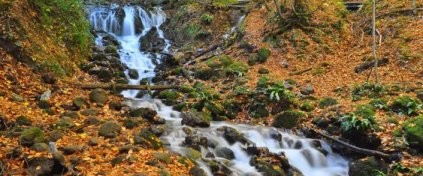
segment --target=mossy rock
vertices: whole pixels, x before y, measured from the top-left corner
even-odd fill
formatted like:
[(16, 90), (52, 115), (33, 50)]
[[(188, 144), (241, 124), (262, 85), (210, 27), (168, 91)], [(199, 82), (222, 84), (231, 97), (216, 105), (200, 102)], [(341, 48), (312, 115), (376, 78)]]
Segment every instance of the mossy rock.
[(75, 126), (75, 124), (72, 119), (72, 118), (64, 116), (65, 117), (61, 117), (61, 119), (54, 125), (58, 128), (67, 128)]
[(408, 144), (411, 145), (409, 146), (416, 149), (420, 152), (423, 152), (423, 115), (421, 115), (413, 119), (411, 119), (405, 122), (403, 126), (404, 133)]
[(314, 110), (315, 108), (314, 104), (310, 102), (305, 102), (301, 105), (300, 109), (306, 112), (310, 112)]
[(208, 127), (210, 126), (210, 122), (212, 119), (211, 115), (205, 112), (187, 112), (182, 114), (182, 119), (181, 123), (188, 126), (195, 127), (201, 127), (203, 128)]
[(285, 111), (281, 113), (278, 114), (274, 117), (273, 126), (279, 128), (284, 128), (289, 129), (293, 128), (297, 126), (301, 119), (305, 117), (305, 115), (303, 112), (290, 110), (289, 111)]
[(25, 116), (18, 116), (16, 120), (16, 123), (19, 125), (30, 126), (32, 125), (32, 121), (28, 118)]
[(21, 145), (26, 146), (32, 146), (33, 144), (38, 143), (44, 142), (44, 138), (45, 134), (44, 133), (41, 129), (37, 127), (32, 127), (34, 128), (30, 128), (23, 131), (20, 137), (20, 141)]
[(387, 173), (388, 166), (384, 161), (380, 159), (376, 159), (375, 157), (368, 157), (363, 159), (354, 161), (349, 164), (350, 169), (348, 174), (351, 176), (367, 176), (378, 175), (377, 172)]
[(72, 103), (74, 104), (72, 105), (80, 109), (86, 107), (90, 106), (89, 105), (87, 101), (86, 101), (84, 97), (76, 97), (73, 101)]
[(323, 109), (324, 108), (338, 104), (337, 100), (331, 97), (327, 97), (323, 98), (323, 99), (319, 101), (319, 108)]
[(202, 156), (201, 152), (190, 147), (186, 149), (185, 153), (186, 157), (193, 161), (194, 161), (202, 157)]
[(145, 128), (141, 130), (141, 132), (137, 135), (136, 135), (134, 139), (135, 139), (135, 144), (139, 144), (143, 146), (144, 147), (149, 148), (158, 149), (162, 147), (163, 147), (163, 145), (158, 137), (149, 130), (151, 129)]
[(99, 136), (103, 136), (108, 138), (112, 138), (117, 136), (117, 134), (121, 132), (122, 128), (121, 127), (118, 123), (114, 122), (107, 122), (103, 124), (102, 124), (99, 129), (99, 133), (98, 131)]
[(158, 152), (154, 152), (156, 153), (153, 153), (154, 158), (158, 160), (159, 161), (169, 164), (171, 161), (171, 155), (167, 153)]
[(161, 91), (158, 95), (158, 98), (161, 99), (174, 101), (175, 100), (178, 98), (179, 98), (178, 92), (174, 90), (163, 90), (165, 91)]
[(92, 91), (91, 92), (89, 96), (90, 101), (91, 101), (100, 105), (104, 105), (108, 100), (108, 96), (106, 91), (102, 89), (96, 89)]

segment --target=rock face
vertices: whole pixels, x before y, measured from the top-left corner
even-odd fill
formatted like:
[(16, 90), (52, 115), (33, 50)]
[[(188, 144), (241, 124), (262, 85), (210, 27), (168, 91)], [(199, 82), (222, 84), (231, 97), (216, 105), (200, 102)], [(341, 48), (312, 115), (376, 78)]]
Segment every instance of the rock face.
[(206, 114), (207, 113), (199, 112), (188, 112), (182, 114), (182, 123), (183, 125), (187, 125), (193, 127), (209, 127), (210, 125), (211, 117)]
[(156, 52), (154, 53), (160, 52), (164, 50), (166, 44), (164, 39), (160, 38), (158, 34), (157, 29), (156, 27), (153, 27), (145, 36), (140, 39), (140, 50), (145, 51), (152, 52)]

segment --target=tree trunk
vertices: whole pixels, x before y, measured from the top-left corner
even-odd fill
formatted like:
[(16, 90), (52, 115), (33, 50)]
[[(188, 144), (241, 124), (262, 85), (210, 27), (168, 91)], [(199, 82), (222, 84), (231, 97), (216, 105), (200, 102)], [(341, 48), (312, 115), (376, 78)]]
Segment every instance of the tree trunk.
[(375, 62), (374, 61), (374, 66), (375, 74), (376, 84), (379, 83), (378, 73), (377, 68), (378, 70), (378, 61), (376, 53), (376, 26), (375, 22), (376, 18), (376, 0), (373, 0), (372, 11), (372, 52), (373, 58)]

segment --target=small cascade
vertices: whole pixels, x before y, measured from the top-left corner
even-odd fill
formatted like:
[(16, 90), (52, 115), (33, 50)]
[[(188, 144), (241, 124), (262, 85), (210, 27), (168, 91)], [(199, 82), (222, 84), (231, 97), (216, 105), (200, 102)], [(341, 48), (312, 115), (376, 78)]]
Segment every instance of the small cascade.
[[(207, 162), (213, 159), (207, 157), (209, 154), (215, 156), (213, 160), (225, 166), (230, 174), (235, 176), (242, 175), (264, 175), (249, 163), (252, 157), (246, 149), (252, 146), (258, 148), (267, 148), (269, 152), (278, 155), (283, 154), (287, 157), (289, 164), (306, 176), (339, 175), (339, 176), (348, 175), (348, 161), (332, 151), (330, 147), (323, 141), (305, 138), (293, 135), (275, 128), (237, 124), (233, 124), (224, 122), (212, 122), (209, 128), (190, 128), (195, 135), (207, 140), (210, 145), (200, 147), (202, 157), (197, 160), (197, 164), (210, 175), (214, 175)], [(96, 39), (96, 43), (99, 47), (103, 47), (103, 37), (110, 35), (114, 36), (119, 43), (119, 54), (121, 62), (127, 66), (128, 68), (137, 72), (139, 76), (136, 78), (129, 78), (129, 69), (125, 72), (130, 84), (140, 84), (141, 79), (146, 79), (151, 80), (156, 74), (154, 70), (157, 66), (153, 63), (160, 63), (161, 52), (168, 52), (171, 43), (165, 38), (164, 33), (159, 27), (166, 21), (166, 14), (159, 8), (155, 8), (151, 11), (146, 11), (142, 7), (134, 6), (122, 6), (113, 5), (109, 8), (101, 7), (94, 7), (90, 9), (90, 21), (92, 26), (99, 34)], [(121, 95), (129, 99), (127, 104), (133, 108), (147, 107), (157, 111), (158, 115), (166, 120), (168, 128), (161, 138), (168, 148), (183, 155), (188, 154), (189, 150), (184, 144), (188, 135), (185, 130), (189, 127), (181, 124), (182, 118), (181, 112), (176, 111), (171, 107), (164, 104), (159, 100), (146, 95), (141, 98), (136, 98), (139, 91), (131, 90), (124, 90)], [(160, 52), (156, 52), (146, 51), (141, 49), (143, 39), (150, 31), (157, 31), (158, 39), (165, 40), (165, 45)], [(232, 129), (239, 132), (245, 138), (243, 143), (239, 142), (229, 142), (222, 130), (223, 129)], [(220, 148), (228, 148), (234, 155), (234, 159), (229, 159), (219, 157), (218, 153)], [(244, 17), (241, 17), (239, 24), (241, 24)]]

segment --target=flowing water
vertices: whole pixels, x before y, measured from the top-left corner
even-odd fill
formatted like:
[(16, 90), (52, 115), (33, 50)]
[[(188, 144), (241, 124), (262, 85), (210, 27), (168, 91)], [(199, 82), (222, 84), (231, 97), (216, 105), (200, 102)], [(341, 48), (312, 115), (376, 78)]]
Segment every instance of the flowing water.
[[(235, 155), (235, 159), (228, 161), (224, 158), (216, 157), (215, 159), (226, 165), (231, 171), (233, 175), (262, 175), (255, 167), (250, 165), (251, 156), (246, 152), (244, 144), (238, 143), (231, 144), (226, 140), (218, 129), (222, 127), (230, 127), (237, 130), (245, 136), (251, 143), (257, 147), (264, 147), (268, 148), (270, 152), (277, 154), (284, 153), (288, 160), (290, 165), (297, 169), (305, 176), (317, 176), (348, 175), (348, 161), (337, 154), (332, 152), (331, 148), (323, 141), (317, 142), (318, 140), (300, 137), (274, 128), (266, 127), (237, 124), (233, 124), (224, 122), (212, 122), (210, 128), (195, 128), (194, 130), (197, 135), (207, 137), (208, 141), (212, 141), (218, 146), (210, 147), (201, 147), (202, 158), (211, 153), (216, 154), (216, 148), (222, 147), (226, 147), (232, 150)], [(150, 80), (155, 76), (155, 63), (160, 63), (161, 54), (140, 51), (140, 38), (145, 36), (153, 27), (157, 27), (158, 36), (166, 41), (166, 45), (163, 52), (168, 52), (171, 43), (166, 39), (163, 32), (160, 27), (165, 21), (166, 15), (159, 7), (151, 11), (147, 11), (140, 7), (136, 6), (126, 6), (120, 7), (114, 4), (110, 7), (95, 7), (90, 9), (90, 20), (91, 24), (96, 31), (103, 31), (96, 39), (96, 43), (99, 47), (103, 47), (102, 39), (104, 35), (110, 34), (116, 37), (120, 44), (119, 53), (121, 62), (130, 68), (136, 70), (140, 76), (136, 79), (129, 79), (128, 74), (129, 84), (139, 84), (141, 79), (146, 78)], [(164, 105), (160, 100), (151, 98), (147, 95), (140, 99), (136, 98), (138, 91), (134, 90), (128, 90), (121, 92), (125, 97), (131, 100), (127, 102), (132, 108), (144, 107), (148, 107), (157, 111), (160, 117), (165, 119), (168, 129), (161, 138), (170, 150), (177, 152), (183, 155), (187, 155), (187, 148), (182, 145), (185, 140), (186, 135), (181, 124), (181, 113), (174, 110), (169, 106)], [(212, 174), (204, 159), (198, 159), (197, 162), (210, 176)], [(275, 135), (281, 136), (276, 140)], [(316, 145), (320, 143), (320, 147)]]

